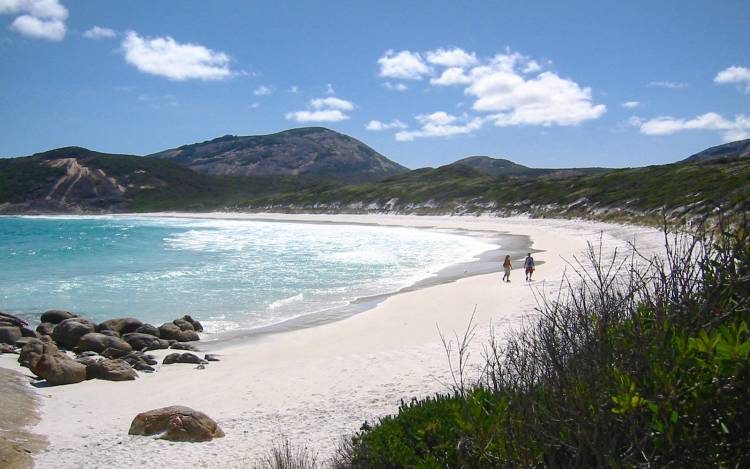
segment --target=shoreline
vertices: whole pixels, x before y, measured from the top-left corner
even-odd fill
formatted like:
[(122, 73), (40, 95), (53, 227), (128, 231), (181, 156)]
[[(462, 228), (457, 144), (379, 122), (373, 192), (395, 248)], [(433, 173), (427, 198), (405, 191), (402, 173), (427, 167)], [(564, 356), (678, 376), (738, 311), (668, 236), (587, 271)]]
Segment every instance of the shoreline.
[[(498, 273), (477, 275), (389, 296), (367, 310), (341, 320), (314, 327), (226, 343), (218, 347), (222, 361), (198, 371), (187, 365), (161, 366), (158, 372), (131, 382), (87, 382), (37, 391), (45, 402), (41, 423), (33, 430), (49, 439), (50, 449), (36, 456), (37, 467), (117, 467), (135, 464), (144, 467), (159, 467), (164, 464), (151, 458), (157, 452), (172, 462), (211, 467), (241, 467), (253, 462), (285, 434), (294, 445), (307, 445), (324, 457), (332, 452), (341, 436), (355, 432), (363, 422), (396, 412), (401, 399), (420, 397), (447, 390), (444, 383), (451, 382), (438, 330), (449, 338), (464, 331), (473, 313), (477, 331), (474, 359), (479, 359), (481, 348), (493, 327), (499, 337), (533, 317), (539, 294), (554, 294), (569, 261), (586, 249), (586, 242), (602, 240), (607, 254), (637, 238), (642, 248), (659, 249), (664, 236), (656, 230), (637, 226), (563, 220), (480, 217), (430, 217), (379, 215), (347, 216), (228, 214), (212, 213), (204, 218), (251, 216), (255, 218), (374, 223), (391, 226), (431, 226), (446, 229), (499, 232), (528, 236), (540, 262), (536, 280), (528, 285), (514, 268), (510, 284), (500, 284)], [(135, 413), (177, 403), (206, 413), (221, 425), (227, 436), (209, 443), (182, 445), (127, 435), (127, 428)], [(18, 366), (2, 355), (0, 366)]]
[[(520, 263), (526, 252), (538, 252), (531, 248), (531, 241), (528, 236), (511, 234), (495, 230), (470, 230), (462, 228), (447, 229), (435, 226), (414, 226), (398, 224), (385, 224), (372, 221), (340, 221), (326, 217), (320, 220), (298, 220), (293, 214), (290, 218), (268, 217), (263, 214), (232, 212), (215, 212), (202, 214), (179, 212), (155, 212), (151, 213), (137, 213), (65, 215), (61, 217), (74, 219), (83, 218), (169, 218), (191, 220), (215, 220), (330, 225), (362, 226), (392, 228), (406, 228), (467, 237), (491, 244), (493, 248), (478, 253), (471, 259), (448, 264), (398, 289), (353, 297), (346, 305), (333, 306), (319, 310), (304, 312), (272, 324), (210, 333), (201, 333), (201, 345), (214, 349), (221, 346), (224, 342), (251, 339), (260, 335), (280, 333), (298, 329), (314, 327), (341, 320), (375, 307), (390, 296), (456, 281), (463, 278), (492, 273), (500, 273), (503, 256), (508, 253), (515, 262)], [(61, 218), (55, 214), (21, 216), (31, 218)], [(38, 324), (38, 316), (21, 315), (34, 325)], [(205, 322), (199, 312), (188, 311), (188, 313)], [(83, 310), (75, 310), (84, 316), (88, 314)], [(171, 315), (178, 316), (182, 313), (176, 311)], [(135, 312), (132, 316), (143, 320)], [(55, 309), (53, 304), (46, 309)]]

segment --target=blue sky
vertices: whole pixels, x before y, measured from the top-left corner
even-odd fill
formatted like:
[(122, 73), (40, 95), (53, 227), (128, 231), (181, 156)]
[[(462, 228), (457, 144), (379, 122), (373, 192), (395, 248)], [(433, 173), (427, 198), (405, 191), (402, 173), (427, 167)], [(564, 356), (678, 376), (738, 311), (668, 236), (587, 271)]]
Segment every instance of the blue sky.
[(294, 127), (320, 125), (354, 136), (406, 167), (438, 166), (472, 154), (492, 155), (536, 167), (606, 166), (618, 167), (668, 163), (726, 141), (750, 137), (750, 3), (746, 1), (464, 1), (303, 1), (291, 2), (203, 1), (142, 1), (0, 0), (0, 156), (20, 156), (72, 144), (106, 152), (146, 154), (227, 134), (248, 135), (271, 133)]

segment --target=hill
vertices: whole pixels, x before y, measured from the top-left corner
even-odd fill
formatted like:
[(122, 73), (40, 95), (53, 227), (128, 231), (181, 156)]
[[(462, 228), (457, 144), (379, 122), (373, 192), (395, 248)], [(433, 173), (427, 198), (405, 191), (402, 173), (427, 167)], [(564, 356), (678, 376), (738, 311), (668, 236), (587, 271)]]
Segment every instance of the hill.
[(532, 168), (518, 164), (506, 159), (500, 159), (487, 156), (471, 156), (457, 161), (452, 164), (467, 166), (491, 176), (541, 177), (552, 178), (566, 178), (590, 174), (594, 174), (606, 172), (607, 168), (572, 168), (554, 169)]
[(289, 130), (269, 135), (251, 136), (235, 136), (229, 135), (205, 142), (187, 145), (149, 155), (151, 157), (170, 160), (202, 173), (222, 175), (249, 176), (292, 175), (308, 175), (339, 180), (352, 183), (373, 181), (408, 171), (408, 169), (388, 159), (360, 141), (331, 130), (319, 127), (309, 127)]
[(0, 213), (98, 213), (157, 210), (201, 210), (235, 205), (237, 201), (266, 195), (279, 190), (291, 191), (320, 182), (313, 179), (292, 177), (248, 178), (204, 175), (167, 160), (154, 159), (131, 155), (106, 154), (79, 147), (65, 147), (27, 157), (0, 159)]
[(722, 158), (750, 158), (750, 139), (743, 140), (732, 142), (717, 146), (712, 147), (691, 156), (681, 162), (691, 162)]
[(687, 222), (707, 216), (725, 215), (735, 219), (750, 213), (750, 158), (744, 157), (740, 145), (732, 147), (740, 153), (725, 151), (722, 157), (639, 168), (548, 170), (529, 168), (509, 161), (482, 157), (466, 159), (438, 168), (425, 168), (399, 173), (378, 181), (351, 183), (307, 173), (299, 175), (236, 176), (199, 173), (175, 162), (179, 155), (166, 159), (100, 153), (78, 147), (68, 147), (20, 158), (0, 159), (0, 213), (94, 213), (174, 210), (191, 211), (224, 210), (328, 212), (386, 212), (428, 214), (491, 213), (501, 215), (525, 214), (540, 217), (578, 217), (605, 220), (660, 224), (664, 214), (674, 222)]

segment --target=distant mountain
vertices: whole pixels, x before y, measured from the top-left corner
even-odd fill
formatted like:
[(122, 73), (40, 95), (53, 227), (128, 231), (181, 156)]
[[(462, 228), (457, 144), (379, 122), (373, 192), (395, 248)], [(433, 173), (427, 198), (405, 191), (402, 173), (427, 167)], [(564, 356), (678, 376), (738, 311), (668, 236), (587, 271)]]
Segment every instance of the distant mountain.
[(712, 147), (691, 156), (681, 162), (689, 162), (702, 161), (721, 158), (750, 158), (750, 139), (746, 139)]
[(532, 168), (518, 164), (506, 159), (493, 158), (488, 156), (471, 156), (457, 161), (452, 164), (467, 166), (477, 170), (487, 175), (496, 176), (535, 177), (541, 177), (559, 179), (606, 172), (609, 169), (603, 168), (580, 168), (554, 169)]
[(289, 130), (269, 135), (251, 136), (235, 136), (229, 135), (205, 142), (187, 145), (153, 154), (148, 156), (169, 160), (205, 174), (245, 176), (291, 175), (307, 175), (335, 179), (351, 183), (375, 181), (410, 170), (390, 160), (363, 143), (349, 136), (322, 127), (309, 127)]

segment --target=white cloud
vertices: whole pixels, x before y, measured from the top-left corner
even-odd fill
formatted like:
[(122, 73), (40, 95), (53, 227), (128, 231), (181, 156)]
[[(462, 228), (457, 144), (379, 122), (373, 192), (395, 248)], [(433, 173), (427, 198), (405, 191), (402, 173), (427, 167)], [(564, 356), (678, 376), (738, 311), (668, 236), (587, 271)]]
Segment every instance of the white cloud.
[(29, 15), (23, 15), (16, 18), (11, 24), (11, 28), (17, 32), (27, 37), (43, 39), (54, 41), (60, 41), (64, 38), (66, 30), (64, 22), (57, 20), (45, 20)]
[(717, 83), (723, 84), (730, 83), (737, 83), (745, 86), (744, 91), (750, 95), (750, 69), (743, 67), (734, 65), (719, 72), (713, 80)]
[(338, 98), (334, 97), (329, 97), (323, 98), (314, 99), (310, 102), (310, 106), (314, 109), (320, 110), (321, 109), (336, 109), (344, 111), (349, 111), (353, 110), (355, 106), (352, 102)]
[[(480, 127), (486, 120), (493, 121), (496, 126), (536, 125), (549, 126), (553, 125), (566, 126), (577, 125), (588, 120), (597, 119), (606, 112), (606, 105), (594, 103), (591, 89), (550, 71), (544, 71), (539, 62), (510, 49), (484, 60), (478, 60), (476, 54), (459, 48), (448, 49), (440, 48), (424, 53), (425, 61), (419, 52), (403, 51), (396, 53), (391, 49), (378, 60), (381, 76), (408, 79), (420, 79), (433, 73), (427, 63), (446, 67), (440, 74), (429, 79), (432, 86), (464, 86), (464, 94), (475, 98), (472, 107), (474, 111), (489, 114), (476, 121), (470, 120), (452, 131), (459, 132)], [(411, 136), (423, 136), (413, 132), (402, 132), (402, 139)]]
[(259, 96), (265, 96), (269, 95), (273, 93), (273, 89), (271, 86), (261, 85), (260, 84), (253, 92), (254, 95)]
[(684, 89), (688, 87), (687, 83), (676, 82), (664, 81), (652, 81), (647, 84), (648, 87), (660, 87), (672, 89)]
[(473, 105), (474, 110), (484, 112), (501, 111), (491, 116), (496, 126), (535, 125), (549, 126), (554, 125), (566, 126), (577, 125), (587, 120), (599, 118), (606, 110), (606, 106), (592, 104), (591, 88), (582, 88), (574, 81), (562, 78), (551, 72), (543, 72), (536, 77), (528, 80), (515, 71), (514, 64), (501, 63), (497, 69), (478, 78), (465, 90), (466, 94), (472, 95), (477, 98)]
[(165, 77), (171, 80), (180, 81), (193, 79), (208, 80), (221, 80), (229, 78), (232, 74), (229, 65), (231, 60), (230, 56), (222, 52), (217, 52), (198, 44), (180, 44), (170, 37), (143, 38), (133, 31), (128, 31), (122, 43), (122, 48), (124, 52), (126, 61), (142, 72)]
[(113, 38), (117, 36), (117, 32), (114, 30), (106, 27), (94, 26), (82, 34), (87, 38), (94, 39)]
[(523, 69), (522, 70), (523, 72), (528, 74), (530, 73), (534, 73), (542, 70), (542, 66), (540, 64), (533, 60), (529, 60), (525, 65)]
[(66, 31), (65, 21), (68, 16), (68, 10), (57, 0), (0, 0), (0, 14), (11, 14), (22, 13), (11, 24), (11, 29), (27, 37), (58, 41), (64, 38)]
[(365, 126), (366, 130), (375, 131), (379, 131), (397, 128), (400, 129), (406, 129), (408, 126), (399, 120), (394, 118), (390, 123), (386, 123), (376, 120), (372, 120)]
[(350, 118), (344, 111), (351, 111), (356, 107), (354, 103), (346, 100), (329, 96), (325, 98), (319, 98), (311, 100), (308, 105), (308, 109), (286, 113), (284, 117), (288, 120), (293, 120), (301, 123), (314, 122), (336, 122), (346, 120)]
[(436, 78), (431, 78), (430, 81), (431, 85), (443, 86), (464, 85), (472, 82), (472, 78), (466, 75), (464, 69), (457, 67), (451, 67), (444, 70), (440, 77)]
[(635, 117), (631, 118), (630, 123), (639, 127), (641, 133), (648, 135), (668, 135), (687, 130), (712, 130), (721, 132), (725, 142), (750, 138), (750, 117), (743, 115), (737, 115), (733, 122), (714, 112), (710, 112), (691, 119), (684, 119), (669, 117), (661, 117), (645, 120)]
[(638, 101), (628, 101), (621, 104), (622, 107), (628, 109), (633, 109), (637, 108), (640, 104), (640, 102)]
[(435, 50), (426, 52), (426, 60), (431, 64), (449, 67), (469, 67), (477, 64), (478, 62), (475, 53), (468, 53), (462, 49), (458, 48), (454, 48), (449, 50), (441, 48)]
[(401, 83), (398, 83), (384, 82), (383, 85), (386, 89), (394, 91), (403, 92), (408, 90), (408, 88), (405, 84)]
[(331, 83), (327, 83), (325, 93), (329, 95), (333, 95), (335, 94), (335, 90)]
[(299, 89), (297, 85), (292, 85), (288, 90), (289, 93), (291, 93), (295, 94), (299, 92)]
[(251, 105), (250, 103), (250, 108), (255, 109), (256, 109), (260, 107), (260, 104), (258, 103), (252, 103)]
[(380, 66), (379, 76), (387, 78), (392, 78), (412, 80), (421, 80), (423, 76), (431, 73), (431, 69), (424, 61), (419, 53), (407, 51), (403, 51), (396, 53), (392, 50), (387, 50), (383, 56), (378, 59), (378, 63)]
[(412, 141), (418, 138), (445, 138), (459, 135), (470, 134), (479, 129), (483, 126), (484, 120), (478, 117), (470, 118), (467, 114), (460, 117), (451, 115), (442, 111), (415, 116), (415, 119), (420, 123), (421, 129), (414, 131), (408, 131), (404, 130), (396, 133), (395, 137), (397, 141)]
[(349, 116), (343, 113), (339, 110), (321, 110), (319, 111), (297, 111), (288, 113), (284, 116), (288, 120), (293, 120), (300, 123), (317, 122), (336, 122), (349, 119)]

